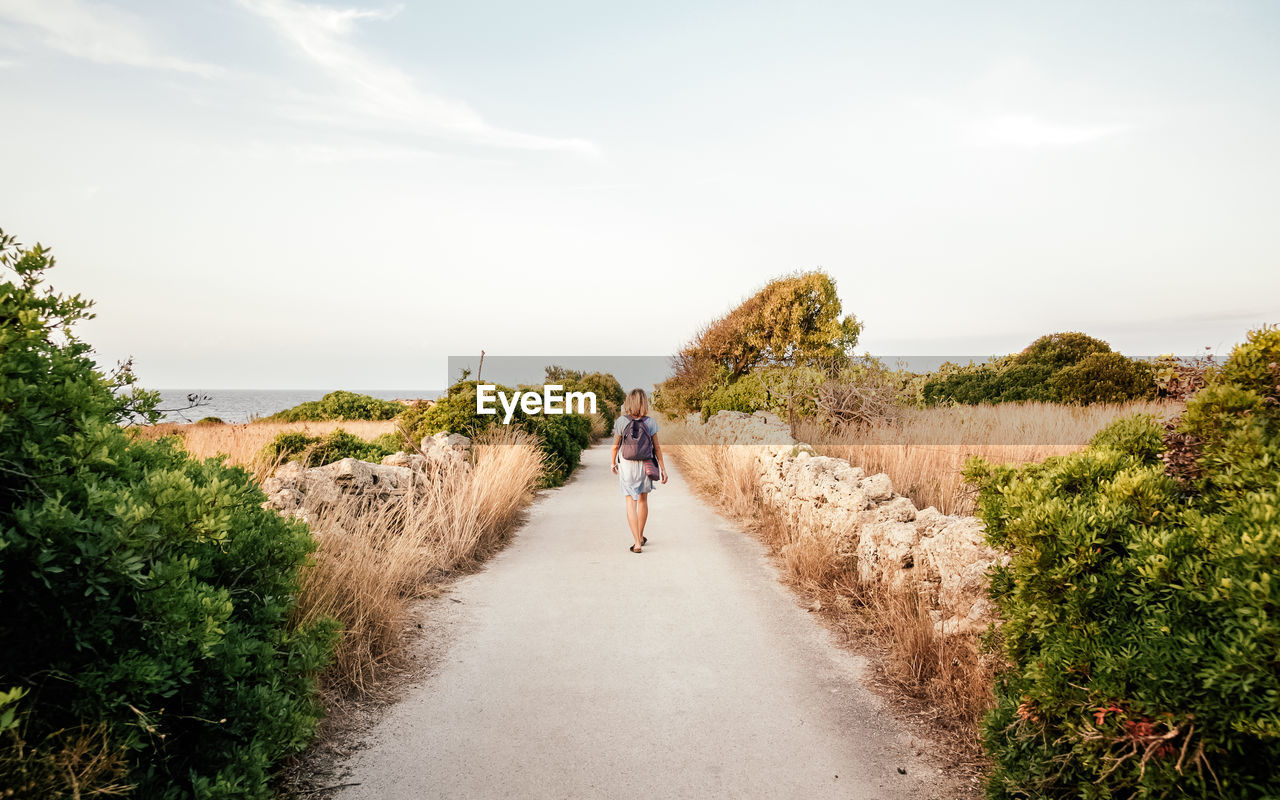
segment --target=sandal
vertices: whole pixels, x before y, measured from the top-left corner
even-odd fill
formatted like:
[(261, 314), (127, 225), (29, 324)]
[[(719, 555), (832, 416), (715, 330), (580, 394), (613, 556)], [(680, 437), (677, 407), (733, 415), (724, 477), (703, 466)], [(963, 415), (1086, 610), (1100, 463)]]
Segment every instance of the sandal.
[(637, 550), (635, 549), (635, 545), (632, 545), (628, 548), (630, 552), (638, 554), (642, 553), (642, 550)]
[(642, 541), (641, 545), (647, 545), (647, 537), (642, 537)]

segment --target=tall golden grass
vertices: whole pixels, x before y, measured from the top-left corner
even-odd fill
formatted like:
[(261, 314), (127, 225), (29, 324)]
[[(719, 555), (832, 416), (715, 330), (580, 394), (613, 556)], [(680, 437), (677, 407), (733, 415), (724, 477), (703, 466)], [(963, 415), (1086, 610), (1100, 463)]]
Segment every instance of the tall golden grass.
[[(433, 472), (431, 479), (373, 511), (355, 498), (326, 510), (310, 525), (318, 546), (311, 563), (305, 568), (295, 620), (300, 623), (324, 617), (338, 619), (343, 630), (330, 667), (320, 676), (325, 694), (332, 701), (351, 693), (365, 693), (374, 688), (386, 668), (396, 664), (404, 650), (404, 629), (411, 604), (449, 572), (470, 566), (493, 552), (516, 525), (521, 511), (530, 501), (542, 475), (545, 457), (534, 437), (516, 429), (499, 429), (475, 441), (470, 464), (452, 463)], [(318, 436), (339, 428), (366, 439), (396, 430), (395, 421), (348, 421), (334, 422), (160, 425), (136, 429), (146, 439), (176, 434), (196, 457), (226, 456), (229, 461), (249, 468), (260, 481), (278, 465), (265, 459), (262, 449), (280, 433), (295, 430)]]
[(1134, 401), (1125, 403), (1076, 406), (1047, 403), (1031, 403), (908, 409), (897, 417), (866, 429), (834, 433), (812, 423), (797, 423), (795, 437), (812, 445), (818, 453), (845, 459), (871, 473), (888, 473), (897, 491), (911, 498), (918, 508), (933, 506), (946, 514), (972, 514), (974, 495), (961, 476), (967, 459), (976, 455), (995, 463), (1028, 463), (1079, 450), (1098, 432), (1117, 419), (1139, 413), (1166, 420), (1180, 413), (1183, 405), (1180, 401)]
[(377, 421), (348, 421), (276, 422), (261, 421), (241, 424), (187, 424), (165, 423), (135, 428), (136, 435), (149, 439), (165, 436), (177, 436), (182, 439), (185, 449), (195, 457), (205, 458), (223, 455), (231, 463), (246, 467), (260, 479), (276, 466), (263, 456), (263, 450), (278, 434), (286, 432), (302, 432), (312, 436), (324, 435), (339, 428), (364, 439), (370, 439), (397, 430), (395, 420)]
[[(919, 705), (938, 727), (949, 731), (960, 755), (979, 760), (978, 724), (993, 700), (991, 685), (996, 663), (973, 636), (939, 636), (919, 595), (864, 582), (841, 564), (831, 542), (804, 529), (802, 521), (787, 520), (764, 505), (756, 471), (757, 446), (713, 444), (694, 428), (677, 421), (664, 428), (664, 444), (694, 488), (763, 541), (777, 556), (786, 580), (853, 641), (881, 652), (882, 679)], [(945, 513), (972, 513), (973, 499), (962, 478), (963, 465), (972, 455), (1003, 463), (1024, 463), (1081, 449), (1095, 433), (1121, 417), (1143, 412), (1165, 420), (1182, 411), (1180, 402), (1135, 402), (1083, 407), (1038, 403), (910, 410), (869, 429), (835, 435), (812, 424), (798, 423), (795, 438), (811, 443), (821, 453), (846, 459), (870, 473), (887, 472), (899, 492), (908, 495), (920, 509), (933, 504)]]
[(372, 513), (354, 501), (326, 511), (312, 526), (318, 545), (313, 564), (304, 572), (302, 592), (295, 616), (302, 622), (324, 617), (337, 618), (344, 627), (332, 664), (322, 678), (329, 693), (366, 692), (376, 684), (383, 667), (395, 663), (403, 648), (403, 630), (410, 603), (421, 596), (424, 587), (451, 571), (471, 565), (494, 551), (504, 540), (532, 496), (542, 472), (545, 458), (533, 437), (517, 430), (505, 430), (481, 439), (473, 449), (474, 467), (457, 464), (444, 468), (431, 480)]
[(862, 582), (853, 570), (836, 566), (841, 563), (829, 541), (772, 511), (762, 500), (755, 466), (759, 446), (711, 444), (678, 422), (666, 428), (665, 450), (671, 453), (689, 484), (727, 515), (763, 541), (778, 558), (783, 578), (818, 612), (860, 648), (879, 651), (882, 679), (918, 705), (921, 716), (928, 716), (936, 727), (949, 732), (959, 755), (974, 761), (980, 752), (977, 734), (978, 723), (992, 701), (991, 680), (994, 666), (972, 637), (936, 636), (928, 611), (915, 593), (891, 591), (886, 586)]

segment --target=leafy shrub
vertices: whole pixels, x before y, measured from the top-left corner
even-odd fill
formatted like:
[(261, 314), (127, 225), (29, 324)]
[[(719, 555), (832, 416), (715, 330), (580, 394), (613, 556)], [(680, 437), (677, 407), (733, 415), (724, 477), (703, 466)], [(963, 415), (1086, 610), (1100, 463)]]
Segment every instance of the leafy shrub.
[(866, 423), (872, 415), (879, 419), (888, 418), (905, 401), (903, 390), (911, 375), (890, 369), (870, 357), (851, 361), (833, 373), (811, 366), (775, 366), (759, 368), (733, 382), (717, 384), (702, 401), (702, 417), (704, 421), (722, 410), (746, 412), (768, 411), (785, 420), (815, 418), (830, 426), (838, 427), (857, 418)]
[(1085, 404), (1097, 402), (1118, 402), (1154, 396), (1156, 389), (1153, 370), (1150, 364), (1129, 358), (1114, 352), (1089, 354), (1077, 363), (1062, 369), (1053, 375), (1049, 385), (1059, 401)]
[(1107, 343), (1081, 333), (1049, 334), (1038, 339), (1021, 352), (980, 364), (972, 363), (966, 366), (946, 365), (925, 381), (920, 395), (926, 405), (1019, 402), (1117, 402), (1151, 397), (1155, 392), (1154, 373), (1149, 365), (1113, 352)]
[(1066, 332), (1045, 335), (1039, 338), (1021, 352), (1013, 357), (1015, 363), (1042, 365), (1055, 372), (1078, 363), (1090, 355), (1113, 352), (1110, 345), (1106, 342), (1079, 332)]
[(597, 399), (597, 412), (612, 426), (613, 421), (620, 415), (620, 410), (626, 394), (619, 381), (611, 374), (596, 372), (586, 373), (553, 365), (545, 368), (546, 384), (559, 384), (564, 386), (566, 392), (593, 392)]
[(1045, 364), (1019, 363), (1010, 356), (987, 363), (973, 364), (951, 369), (943, 376), (927, 380), (923, 388), (925, 404), (932, 405), (951, 403), (973, 405), (984, 403), (1052, 401), (1057, 399), (1049, 383), (1054, 373), (1051, 367)]
[(205, 425), (209, 426), (216, 425), (221, 425), (225, 424), (224, 420), (215, 416), (207, 416), (200, 419), (194, 424), (199, 425)]
[(1169, 432), (1145, 416), (1121, 420), (1097, 435), (1086, 451), (1019, 468), (971, 464), (966, 476), (980, 486), (978, 506), (992, 544), (1010, 552), (1011, 562), (993, 572), (992, 594), (1005, 621), (1000, 637), (1009, 667), (996, 681), (997, 705), (985, 724), (986, 741), (995, 765), (988, 789), (993, 798), (1274, 797), (1280, 790), (1280, 623), (1280, 388), (1280, 331), (1255, 331), (1189, 403), (1181, 421)]
[[(473, 380), (463, 380), (451, 386), (443, 397), (437, 399), (432, 406), (412, 408), (405, 411), (399, 419), (413, 439), (417, 440), (440, 431), (462, 434), (474, 438), (497, 421), (496, 415), (476, 415), (477, 382)], [(510, 392), (510, 388), (499, 385), (498, 390)]]
[(352, 392), (339, 390), (326, 394), (321, 400), (305, 402), (272, 415), (267, 419), (288, 422), (339, 420), (383, 420), (392, 419), (406, 409), (402, 404)]
[[(323, 665), (335, 634), (329, 622), (289, 628), (298, 588), (298, 574), (314, 545), (306, 526), (260, 508), (265, 498), (246, 472), (214, 460), (194, 461), (171, 439), (148, 442), (129, 436), (117, 423), (130, 418), (156, 419), (154, 393), (120, 394), (132, 378), (108, 379), (95, 369), (88, 346), (75, 336), (74, 323), (90, 316), (88, 301), (44, 291), (40, 281), (54, 260), (39, 246), (24, 251), (0, 233), (0, 261), (17, 279), (0, 285), (0, 439), (5, 477), (0, 486), (0, 688), (8, 698), (1, 709), (0, 784), (35, 781), (43, 764), (63, 761), (90, 746), (108, 763), (118, 757), (139, 797), (270, 798), (269, 771), (281, 758), (304, 747), (320, 713), (313, 699), (313, 675)], [(68, 794), (86, 796), (117, 783), (115, 770), (108, 768)], [(11, 687), (29, 693), (16, 699)]]
[(703, 402), (701, 412), (704, 421), (720, 411), (726, 410), (750, 413), (768, 408), (769, 396), (764, 384), (753, 376), (749, 375), (741, 379), (718, 387), (711, 391)]
[[(539, 414), (529, 415), (518, 408), (509, 423), (538, 437), (543, 451), (548, 456), (544, 485), (561, 485), (579, 465), (581, 451), (590, 445), (592, 425), (589, 416), (574, 414), (546, 415)], [(463, 380), (451, 386), (446, 396), (441, 398), (429, 409), (411, 409), (401, 417), (401, 422), (414, 441), (442, 431), (463, 434), (473, 438), (492, 427), (502, 423), (502, 412), (499, 404), (499, 414), (481, 415), (476, 413), (476, 380)], [(496, 391), (510, 394), (514, 389), (497, 383)], [(619, 386), (614, 376), (603, 376)], [(608, 384), (605, 380), (593, 379), (601, 384)], [(532, 390), (541, 387), (524, 387)]]
[(311, 436), (301, 432), (282, 432), (264, 448), (264, 457), (271, 462), (282, 462), (300, 460), (308, 467), (320, 466), (348, 458), (354, 458), (362, 461), (379, 462), (385, 457), (402, 449), (402, 440), (398, 433), (384, 434), (371, 441), (360, 438), (339, 428), (324, 436)]
[(590, 445), (591, 421), (589, 416), (573, 414), (558, 415), (536, 415), (525, 417), (521, 422), (521, 427), (539, 437), (542, 451), (548, 456), (543, 484), (549, 486), (562, 485), (579, 465), (581, 452)]
[(1210, 376), (1216, 369), (1216, 359), (1212, 354), (1191, 358), (1180, 358), (1172, 354), (1158, 356), (1152, 363), (1155, 386), (1159, 396), (1180, 400), (1184, 400), (1205, 386)]
[[(828, 372), (813, 366), (772, 366), (754, 370), (750, 377), (760, 382), (767, 394), (767, 403), (761, 408), (776, 414), (783, 419), (790, 420), (793, 415), (799, 418), (812, 416), (816, 412), (815, 400), (818, 388), (829, 379)], [(860, 370), (862, 366), (855, 364), (844, 369), (846, 374)]]

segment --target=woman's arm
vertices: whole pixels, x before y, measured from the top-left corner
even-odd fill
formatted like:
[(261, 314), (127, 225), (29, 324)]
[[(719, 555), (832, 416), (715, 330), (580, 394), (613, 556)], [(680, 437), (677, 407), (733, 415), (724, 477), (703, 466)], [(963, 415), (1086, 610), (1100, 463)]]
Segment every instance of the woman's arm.
[(618, 453), (622, 439), (622, 436), (615, 436), (611, 451), (611, 471), (616, 474), (618, 471)]
[(660, 482), (664, 484), (668, 481), (668, 477), (663, 458), (662, 450), (655, 435), (653, 439), (655, 457), (660, 467), (661, 478)]

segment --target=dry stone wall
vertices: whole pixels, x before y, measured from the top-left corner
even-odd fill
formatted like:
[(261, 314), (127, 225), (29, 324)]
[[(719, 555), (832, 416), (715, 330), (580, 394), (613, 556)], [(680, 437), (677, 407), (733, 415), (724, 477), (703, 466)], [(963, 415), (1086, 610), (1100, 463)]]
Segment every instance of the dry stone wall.
[(946, 635), (982, 631), (993, 618), (993, 608), (987, 596), (987, 571), (1004, 556), (986, 545), (982, 521), (973, 516), (948, 516), (931, 507), (919, 511), (909, 498), (896, 493), (888, 474), (871, 474), (843, 459), (819, 455), (807, 444), (791, 439), (789, 427), (773, 414), (720, 411), (700, 429), (714, 443), (758, 447), (757, 475), (764, 502), (784, 516), (804, 536), (820, 537), (835, 556), (855, 568), (862, 579), (918, 592), (930, 605), (936, 631)]
[(323, 466), (308, 468), (296, 460), (278, 466), (272, 476), (263, 481), (263, 489), (267, 497), (266, 506), (316, 525), (326, 512), (340, 505), (354, 503), (361, 511), (371, 511), (410, 491), (420, 484), (434, 479), (441, 469), (471, 469), (469, 457), (470, 439), (459, 434), (439, 433), (423, 439), (417, 453), (399, 452), (387, 456), (378, 464), (347, 458)]

